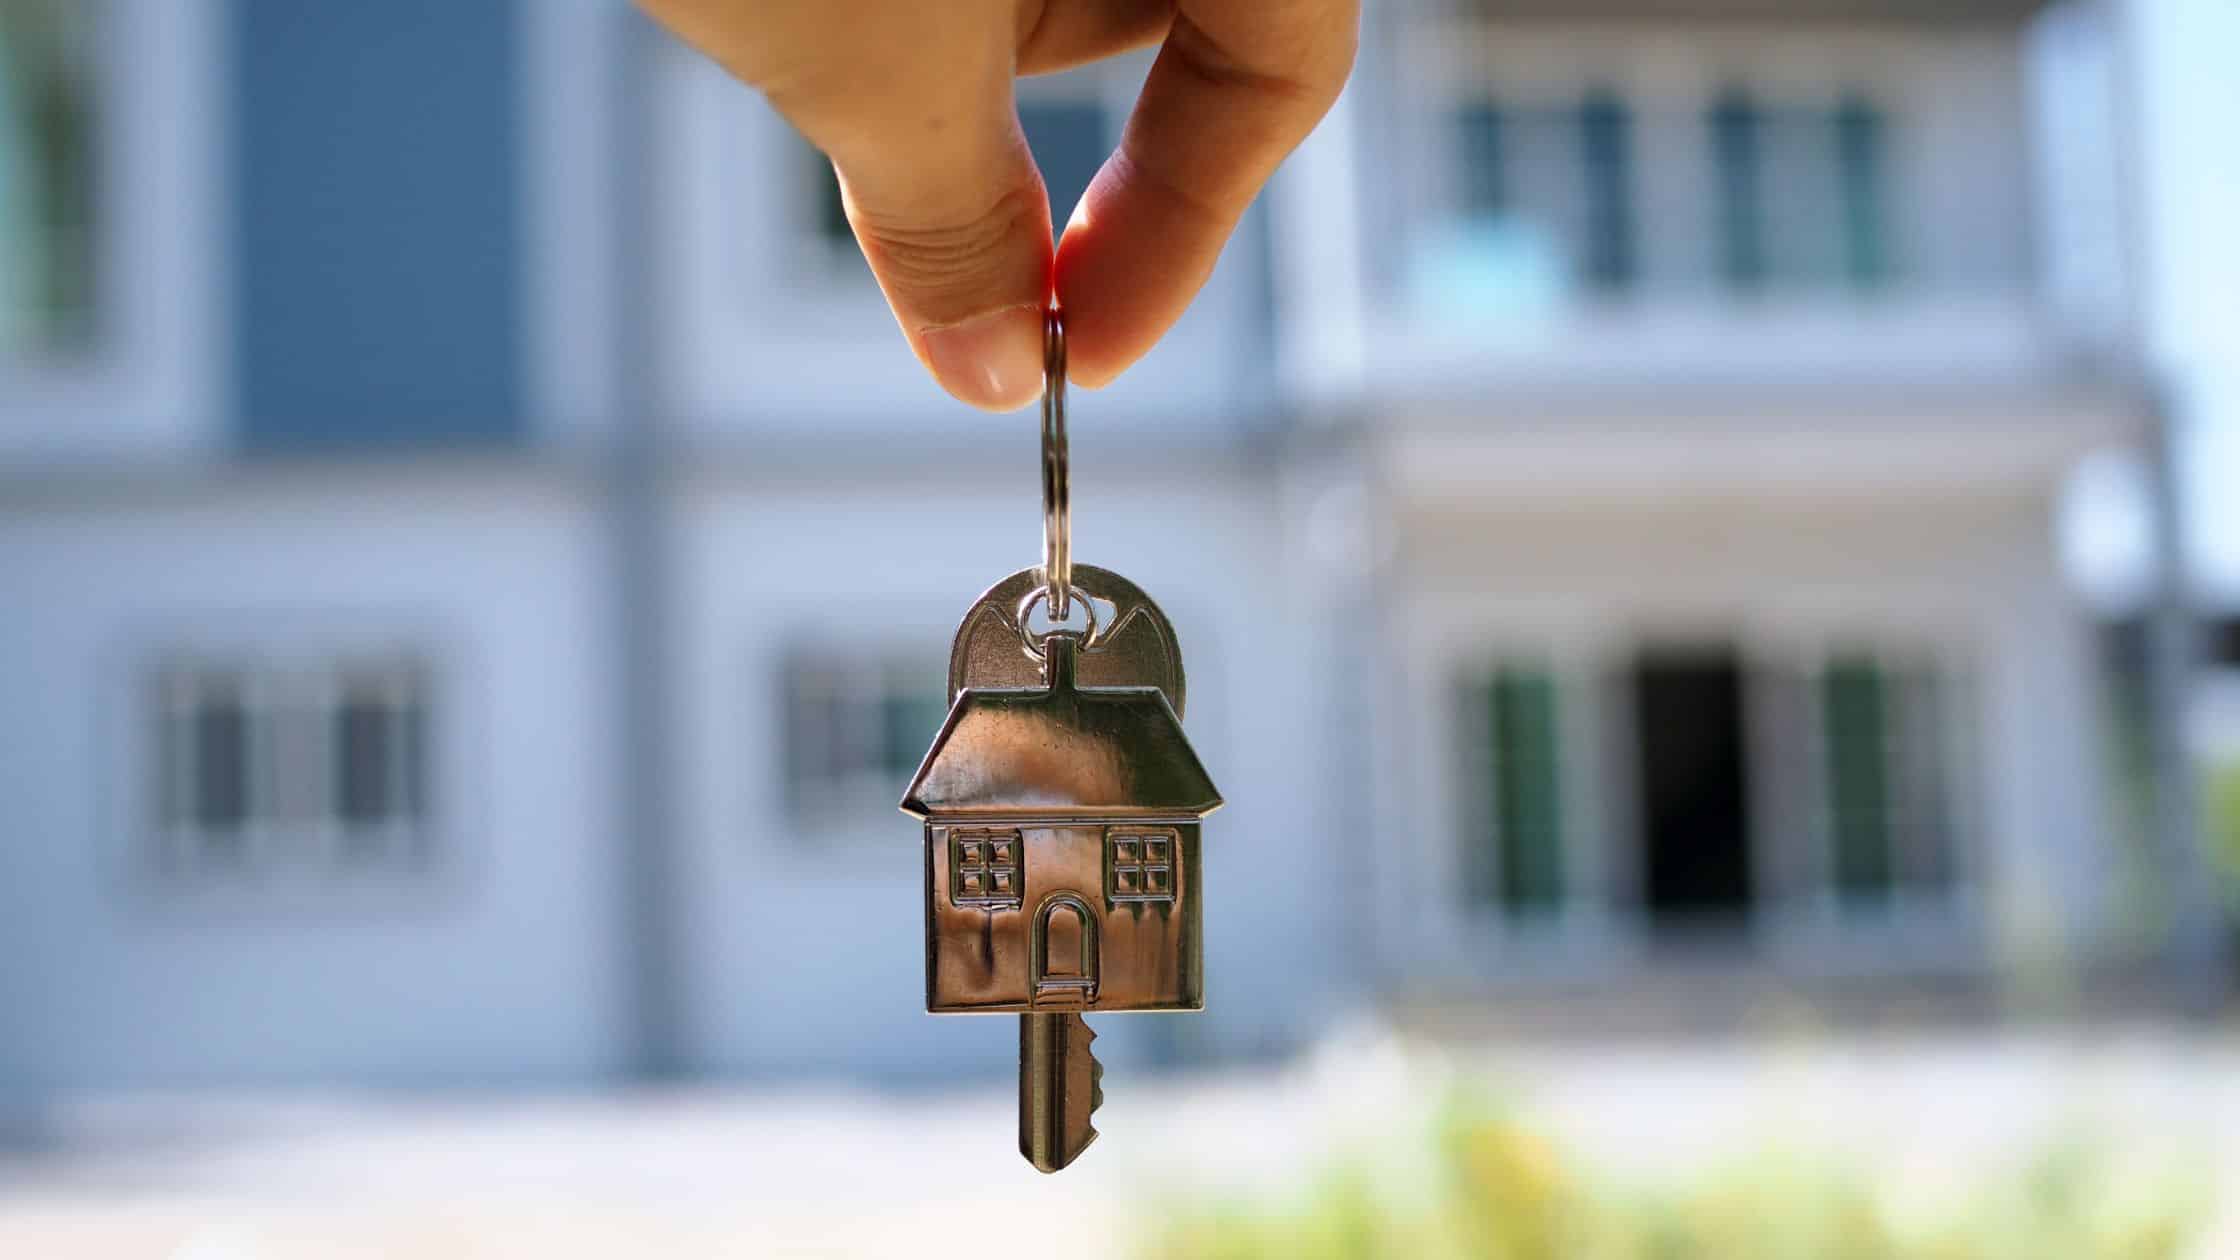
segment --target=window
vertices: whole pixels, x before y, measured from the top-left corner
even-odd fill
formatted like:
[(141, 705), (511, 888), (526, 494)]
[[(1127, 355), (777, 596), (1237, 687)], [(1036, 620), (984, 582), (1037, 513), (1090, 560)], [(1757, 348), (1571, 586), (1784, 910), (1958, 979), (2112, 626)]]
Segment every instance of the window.
[(1738, 93), (1729, 93), (1713, 108), (1711, 121), (1718, 173), (1721, 274), (1732, 289), (1753, 289), (1764, 283), (1766, 268), (1761, 182), (1761, 113), (1753, 102)]
[(813, 194), (808, 210), (808, 218), (818, 238), (837, 255), (860, 261), (860, 252), (856, 246), (836, 173), (830, 161), (819, 151), (804, 141), (798, 145), (798, 155), (807, 186)]
[(1456, 222), (1422, 263), (1422, 273), (1412, 283), (1428, 292), (1463, 290), (1466, 303), (1482, 309), (1538, 301), (1551, 288), (1617, 293), (1633, 288), (1638, 271), (1632, 162), (1632, 116), (1626, 104), (1614, 95), (1598, 92), (1573, 105), (1516, 105), (1490, 97), (1461, 103), (1448, 116)]
[(1830, 659), (1819, 678), (1821, 732), (1826, 778), (1826, 830), (1831, 848), (1832, 882), (1840, 899), (1853, 903), (1880, 902), (1899, 890), (1939, 890), (1951, 882), (1951, 834), (1946, 769), (1948, 717), (1938, 676), (1929, 669), (1894, 667), (1867, 655), (1849, 655)]
[(784, 763), (789, 806), (797, 819), (814, 823), (841, 814), (889, 814), (947, 716), (946, 665), (934, 660), (816, 654), (791, 657), (784, 667)]
[(98, 7), (81, 0), (0, 0), (0, 355), (81, 346), (92, 336), (94, 319), (95, 115), (94, 48)]
[(428, 830), (427, 755), (430, 688), (425, 670), (409, 660), (370, 659), (300, 667), (179, 660), (156, 670), (153, 699), (156, 733), (156, 819), (160, 862), (168, 871), (209, 873), (412, 863), (424, 856)]
[(1022, 129), (1042, 173), (1055, 228), (1061, 231), (1108, 155), (1104, 109), (1094, 102), (1050, 99), (1020, 101), (1019, 110)]
[(1453, 123), (1459, 164), (1460, 202), (1465, 216), (1491, 219), (1507, 212), (1510, 206), (1505, 165), (1504, 114), (1499, 106), (1491, 102), (1467, 103), (1456, 112)]
[(1846, 273), (1854, 287), (1869, 288), (1883, 280), (1887, 269), (1883, 204), (1883, 120), (1880, 112), (1856, 97), (1846, 100), (1836, 113), (1835, 123), (1843, 209)]
[(1868, 102), (1852, 96), (1833, 108), (1764, 105), (1740, 89), (1729, 89), (1711, 108), (1708, 121), (1716, 172), (1719, 273), (1730, 290), (1749, 292), (1772, 288), (1871, 288), (1886, 279), (1890, 265), (1884, 210), (1885, 125), (1882, 114)]
[(1464, 890), (1470, 903), (1516, 913), (1543, 912), (1558, 908), (1563, 898), (1562, 812), (1558, 749), (1557, 688), (1552, 673), (1541, 667), (1511, 664), (1496, 667), (1489, 676), (1467, 680), (1459, 687), (1469, 801), (1463, 868)]
[(1143, 830), (1112, 829), (1107, 836), (1107, 901), (1118, 903), (1173, 903), (1177, 898), (1176, 863), (1179, 856), (1179, 837), (1172, 829)]
[(1613, 291), (1630, 288), (1635, 274), (1630, 162), (1630, 115), (1623, 104), (1606, 94), (1597, 94), (1582, 105), (1579, 116), (1580, 144), (1584, 178), (1585, 232), (1582, 266), (1585, 282), (1596, 290)]
[(950, 854), (949, 861), (951, 901), (956, 906), (989, 909), (1018, 909), (1021, 903), (1023, 847), (1018, 830), (952, 830), (949, 837)]

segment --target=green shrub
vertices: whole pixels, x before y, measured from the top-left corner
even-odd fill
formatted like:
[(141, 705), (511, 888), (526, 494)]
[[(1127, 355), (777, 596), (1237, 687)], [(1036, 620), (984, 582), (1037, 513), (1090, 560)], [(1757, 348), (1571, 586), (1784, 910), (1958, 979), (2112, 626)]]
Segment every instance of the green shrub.
[(1473, 1096), (1462, 1095), (1447, 1107), (1431, 1142), (1438, 1185), (1412, 1203), (1361, 1161), (1338, 1164), (1282, 1202), (1186, 1206), (1145, 1250), (1146, 1260), (1758, 1260), (2170, 1260), (2183, 1255), (2199, 1217), (2180, 1185), (2121, 1185), (2088, 1144), (2062, 1144), (1979, 1186), (1953, 1188), (1963, 1196), (1930, 1221), (1901, 1220), (1866, 1174), (1830, 1160), (1774, 1152), (1700, 1172), (1671, 1185), (1629, 1186), (1582, 1168), (1545, 1136), (1505, 1119)]
[(2240, 901), (2240, 763), (2228, 763), (2210, 770), (2205, 798), (2205, 812), (2215, 857), (2229, 896)]

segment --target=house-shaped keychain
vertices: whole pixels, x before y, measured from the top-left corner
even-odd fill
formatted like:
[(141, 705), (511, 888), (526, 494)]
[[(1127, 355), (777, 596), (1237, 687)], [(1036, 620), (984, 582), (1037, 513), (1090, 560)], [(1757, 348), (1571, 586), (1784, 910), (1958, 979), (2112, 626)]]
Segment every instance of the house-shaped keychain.
[(926, 824), (926, 1008), (937, 1013), (1076, 1013), (1199, 1009), (1203, 1003), (1199, 822), (1222, 803), (1164, 695), (1157, 687), (1076, 687), (1077, 635), (1058, 631), (1043, 639), (1045, 686), (1031, 689), (969, 689), (960, 694), (901, 805)]

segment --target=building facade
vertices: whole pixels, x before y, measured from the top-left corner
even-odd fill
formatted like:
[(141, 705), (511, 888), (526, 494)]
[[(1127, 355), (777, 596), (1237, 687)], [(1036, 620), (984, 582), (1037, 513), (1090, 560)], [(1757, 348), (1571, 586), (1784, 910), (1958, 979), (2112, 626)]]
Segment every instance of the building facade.
[[(977, 591), (1034, 560), (1039, 537), (1031, 431), (948, 403), (907, 357), (838, 216), (829, 171), (756, 98), (610, 0), (297, 5), (278, 0), (35, 1), (6, 8), (1, 433), (0, 801), (0, 1085), (24, 1092), (278, 1082), (553, 1084), (653, 1073), (936, 1075), (1003, 1062), (1008, 1022), (924, 1016), (918, 830), (894, 805), (939, 721), (947, 636)], [(1280, 1050), (1357, 1003), (1464, 1003), (1551, 980), (1619, 985), (1683, 956), (1800, 979), (1930, 973), (1981, 980), (2099, 948), (2119, 859), (2107, 841), (2087, 629), (2057, 561), (2051, 519), (2066, 470), (2084, 451), (2135, 440), (2105, 129), (2093, 144), (2094, 14), (2012, 4), (1376, 5), (1355, 86), (1252, 214), (1184, 324), (1122, 383), (1075, 400), (1078, 554), (1143, 584), (1174, 618), (1191, 675), (1190, 738), (1230, 802), (1204, 851), (1208, 1011), (1186, 1019), (1107, 1021), (1098, 1055), (1117, 1066)], [(1022, 117), (1061, 218), (1117, 136), (1143, 60), (1022, 84)]]
[(2104, 196), (2114, 171), (2066, 144), (2092, 65), (2090, 15), (2019, 5), (1928, 7), (1816, 4), (1770, 11), (1749, 6), (1429, 6), (1378, 14), (1364, 94), (1303, 178), (1362, 189), (1358, 223), (1306, 217), (1280, 277), (1338, 257), (1350, 301), (1302, 292), (1280, 322), (1297, 395), (1344, 398), (1384, 560), (1363, 588), (1367, 637), (1391, 663), (1372, 703), (1378, 818), (1406, 855), (1380, 866), (1380, 954), (1396, 981), (1452, 988), (1635, 975), (1710, 943), (1714, 958), (1789, 976), (1968, 974), (2089, 953), (2122, 872), (2108, 840), (2088, 637), (2049, 542), (2065, 476), (2084, 452), (2134, 439), (2145, 413), (2121, 366), (2122, 277), (2104, 258), (2122, 230)]

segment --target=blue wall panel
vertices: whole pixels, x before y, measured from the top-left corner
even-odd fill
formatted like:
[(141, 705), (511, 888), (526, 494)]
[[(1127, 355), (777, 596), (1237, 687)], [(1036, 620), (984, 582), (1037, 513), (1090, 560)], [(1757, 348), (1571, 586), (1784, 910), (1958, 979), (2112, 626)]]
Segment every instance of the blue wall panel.
[(516, 5), (504, 0), (233, 0), (236, 384), (244, 444), (254, 449), (493, 443), (519, 436), (522, 417)]

